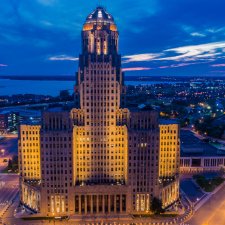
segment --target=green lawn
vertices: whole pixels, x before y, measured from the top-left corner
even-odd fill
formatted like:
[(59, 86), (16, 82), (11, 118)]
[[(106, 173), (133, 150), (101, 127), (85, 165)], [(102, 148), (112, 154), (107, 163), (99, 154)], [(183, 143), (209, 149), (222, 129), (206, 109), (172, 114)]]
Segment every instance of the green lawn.
[(3, 170), (2, 169), (1, 173), (6, 173), (13, 174), (18, 173), (18, 167), (16, 167), (12, 169), (9, 170), (8, 166)]
[(210, 192), (215, 191), (213, 190), (225, 181), (225, 179), (221, 177), (216, 177), (208, 179), (203, 175), (194, 175), (193, 177), (197, 184), (206, 192)]
[(9, 159), (7, 167), (3, 170), (0, 172), (5, 173), (18, 173), (18, 156), (15, 155), (11, 158), (13, 159)]

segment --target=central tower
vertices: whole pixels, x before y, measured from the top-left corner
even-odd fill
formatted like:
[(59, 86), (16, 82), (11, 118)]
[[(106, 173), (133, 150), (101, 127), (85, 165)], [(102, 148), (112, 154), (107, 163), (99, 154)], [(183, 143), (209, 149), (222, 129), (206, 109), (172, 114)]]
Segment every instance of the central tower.
[(124, 104), (124, 97), (125, 89), (123, 86), (123, 75), (121, 69), (121, 57), (118, 53), (118, 39), (119, 35), (113, 18), (103, 7), (99, 7), (88, 16), (82, 30), (82, 53), (79, 58), (79, 70), (77, 76), (77, 83), (75, 89), (75, 97), (76, 107), (79, 108), (83, 117), (83, 124), (77, 124), (75, 135), (75, 146), (76, 144), (75, 160), (78, 165), (75, 172), (75, 176), (76, 184), (87, 184), (91, 183), (100, 184), (125, 184), (127, 180), (127, 131), (126, 126), (117, 126), (117, 113)]

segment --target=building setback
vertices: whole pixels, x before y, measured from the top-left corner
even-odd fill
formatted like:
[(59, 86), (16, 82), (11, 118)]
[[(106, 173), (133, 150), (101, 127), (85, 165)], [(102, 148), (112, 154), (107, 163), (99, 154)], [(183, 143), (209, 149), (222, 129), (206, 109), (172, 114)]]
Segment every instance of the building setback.
[(160, 123), (157, 112), (148, 107), (130, 108), (126, 105), (126, 88), (124, 84), (124, 75), (121, 69), (121, 57), (118, 53), (118, 40), (119, 34), (113, 18), (103, 7), (97, 7), (87, 18), (82, 30), (82, 53), (79, 58), (79, 67), (75, 89), (75, 99), (74, 108), (70, 110), (50, 109), (43, 113), (41, 125), (21, 125), (20, 130), (19, 150), (20, 170), (21, 203), (35, 212), (45, 216), (84, 215), (105, 215), (112, 216), (150, 213), (151, 200), (155, 197), (161, 199), (164, 209), (179, 199), (179, 164), (180, 158), (179, 135), (179, 125), (172, 122)]

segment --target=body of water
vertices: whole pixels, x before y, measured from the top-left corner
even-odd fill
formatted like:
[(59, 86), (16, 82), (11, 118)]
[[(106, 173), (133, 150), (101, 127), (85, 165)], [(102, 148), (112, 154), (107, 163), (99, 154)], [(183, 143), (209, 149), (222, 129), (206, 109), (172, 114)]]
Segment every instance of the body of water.
[(16, 80), (4, 79), (0, 79), (0, 96), (4, 95), (23, 94), (36, 94), (45, 95), (58, 96), (61, 90), (68, 90), (72, 92), (75, 82), (69, 81), (46, 81), (26, 80)]
[[(4, 79), (0, 79), (0, 96), (6, 95), (21, 94), (36, 94), (45, 95), (58, 96), (61, 90), (69, 90), (72, 94), (75, 83), (75, 81), (62, 81), (46, 80), (42, 81), (36, 80), (18, 80)], [(176, 82), (154, 81), (126, 81), (125, 84), (128, 85), (151, 85), (165, 83), (176, 83)]]

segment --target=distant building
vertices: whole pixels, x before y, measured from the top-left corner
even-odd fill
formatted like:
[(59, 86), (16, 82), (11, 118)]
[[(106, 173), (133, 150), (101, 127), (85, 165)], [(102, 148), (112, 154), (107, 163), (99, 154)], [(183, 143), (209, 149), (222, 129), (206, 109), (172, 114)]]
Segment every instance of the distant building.
[[(41, 110), (39, 109), (33, 110), (35, 109), (31, 109), (27, 108), (29, 109), (20, 109), (19, 111), (21, 123), (37, 124), (41, 122)], [(46, 104), (46, 109), (48, 105), (49, 104)]]
[(20, 120), (20, 116), (18, 112), (3, 111), (1, 112), (0, 113), (0, 132), (4, 133), (10, 131), (15, 131), (19, 128), (18, 127)]
[(0, 130), (1, 132), (5, 132), (8, 128), (8, 115), (4, 113), (0, 113)]
[(221, 149), (214, 147), (208, 143), (206, 143), (196, 137), (195, 137), (193, 133), (189, 131), (183, 131), (182, 129), (181, 134), (181, 149), (180, 168), (180, 172), (183, 173), (208, 172), (206, 171), (218, 171), (222, 169), (225, 169), (225, 148)]
[(75, 105), (71, 110), (63, 110), (59, 108), (54, 108), (43, 112), (41, 124), (36, 126), (32, 125), (20, 125), (19, 141), (20, 189), (20, 197), (21, 203), (36, 212), (44, 216), (85, 215), (111, 217), (134, 214), (146, 214), (150, 213), (151, 200), (155, 197), (161, 199), (163, 209), (175, 203), (179, 197), (179, 168), (180, 156), (179, 125), (172, 121), (160, 123), (158, 112), (144, 105), (136, 108), (126, 107), (126, 88), (124, 84), (124, 75), (121, 69), (121, 57), (118, 53), (118, 32), (113, 17), (99, 6), (94, 12), (89, 15), (83, 27), (82, 38), (82, 53), (79, 58), (79, 70), (75, 90)]

